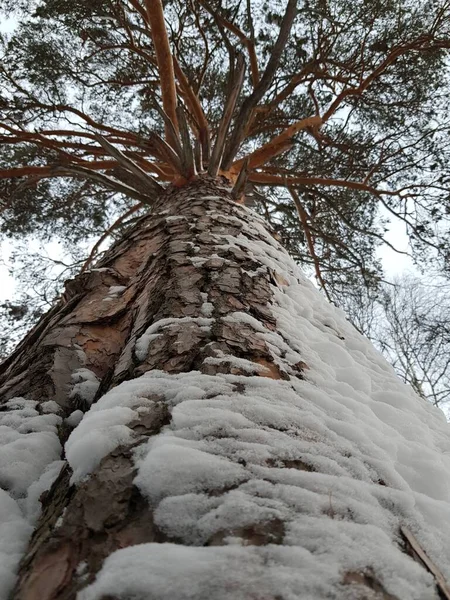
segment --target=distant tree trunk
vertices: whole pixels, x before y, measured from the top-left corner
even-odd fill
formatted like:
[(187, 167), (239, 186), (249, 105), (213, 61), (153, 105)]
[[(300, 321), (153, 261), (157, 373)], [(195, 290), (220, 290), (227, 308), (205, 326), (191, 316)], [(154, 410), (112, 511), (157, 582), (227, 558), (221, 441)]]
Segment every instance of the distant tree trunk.
[[(395, 506), (376, 506), (390, 523), (390, 538), (371, 524), (367, 534), (350, 490), (347, 498), (330, 490), (324, 499), (309, 486), (308, 504), (275, 497), (276, 477), (291, 473), (291, 486), (302, 488), (317, 475), (318, 486), (336, 452), (345, 481), (361, 480), (384, 493), (386, 474), (351, 453), (345, 445), (327, 446), (311, 411), (296, 421), (303, 400), (298, 385), (308, 378), (308, 358), (301, 355), (288, 331), (297, 324), (285, 321), (280, 331), (279, 311), (285, 308), (304, 320), (307, 333), (312, 326), (337, 340), (344, 339), (333, 320), (308, 324), (310, 306), (297, 306), (287, 291), (294, 280), (290, 260), (254, 214), (234, 202), (225, 183), (202, 178), (184, 187), (168, 189), (149, 215), (139, 220), (121, 241), (114, 245), (95, 268), (68, 282), (64, 296), (1, 367), (0, 392), (4, 408), (14, 413), (13, 397), (36, 401), (39, 415), (50, 408), (62, 416), (58, 432), (62, 448), (75, 424), (75, 431), (66, 448), (68, 461), (49, 491), (41, 495), (42, 513), (20, 566), (16, 588), (11, 597), (17, 600), (68, 600), (94, 581), (105, 559), (115, 551), (139, 544), (159, 545), (163, 553), (175, 547), (192, 547), (198, 551), (225, 544), (227, 549), (264, 548), (275, 554), (257, 559), (270, 566), (280, 548), (288, 548), (278, 567), (281, 573), (297, 561), (295, 534), (289, 527), (288, 511), (314, 515), (307, 527), (316, 527), (317, 544), (327, 546), (326, 526), (335, 538), (342, 519), (361, 528), (361, 536), (374, 535), (374, 548), (391, 555), (397, 573), (386, 575), (375, 558), (349, 568), (345, 560), (335, 574), (335, 595), (331, 596), (318, 567), (316, 579), (310, 572), (319, 560), (311, 548), (303, 550), (307, 572), (304, 587), (294, 595), (268, 588), (263, 592), (246, 591), (246, 582), (229, 569), (226, 586), (215, 594), (200, 585), (199, 592), (166, 592), (175, 600), (190, 598), (272, 600), (295, 598), (344, 597), (350, 588), (354, 598), (407, 598), (391, 590), (408, 589), (409, 568), (434, 598), (434, 583), (426, 570), (406, 556), (407, 544), (402, 540)], [(123, 390), (135, 417), (113, 424), (126, 429), (118, 436), (105, 420), (105, 441), (100, 442), (103, 429), (94, 429), (84, 438), (72, 437), (83, 428), (68, 417), (76, 410), (85, 411), (112, 390)], [(167, 431), (186, 449), (180, 455), (167, 453), (167, 483), (162, 470), (151, 470), (150, 484), (144, 466), (139, 475), (139, 458), (148, 441)], [(167, 598), (155, 588), (143, 593), (103, 588), (100, 593), (79, 598)], [(201, 517), (199, 500), (215, 504), (218, 518), (201, 531), (194, 528)], [(188, 457), (212, 444), (212, 468), (205, 463), (205, 476), (196, 474), (197, 461)], [(254, 508), (228, 500), (249, 493), (251, 476), (258, 479), (251, 496)], [(98, 456), (83, 456), (83, 439), (90, 454), (90, 443), (99, 443)], [(174, 420), (178, 397), (188, 407)], [(261, 407), (246, 405), (261, 396)], [(129, 380), (137, 380), (135, 391), (126, 387)], [(294, 392), (299, 401), (284, 405)], [(173, 578), (177, 577), (178, 560), (174, 557)], [(230, 517), (221, 515), (230, 501)], [(177, 466), (185, 451), (187, 463)], [(223, 418), (216, 417), (223, 402)], [(339, 565), (339, 547), (334, 560)], [(168, 393), (172, 380), (176, 389)], [(305, 444), (316, 444), (311, 452)], [(192, 524), (186, 524), (191, 510)], [(206, 578), (214, 581), (213, 571)]]

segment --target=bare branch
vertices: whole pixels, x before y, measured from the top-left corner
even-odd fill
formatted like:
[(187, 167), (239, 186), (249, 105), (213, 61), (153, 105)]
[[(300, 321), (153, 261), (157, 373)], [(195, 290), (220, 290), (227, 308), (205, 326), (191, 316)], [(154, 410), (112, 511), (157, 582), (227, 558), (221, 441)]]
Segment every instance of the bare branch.
[(184, 112), (182, 108), (178, 106), (177, 113), (182, 145), (183, 155), (182, 153), (183, 175), (189, 180), (197, 174), (195, 160), (192, 146), (189, 134), (188, 126)]
[(139, 202), (119, 217), (101, 236), (97, 241), (93, 247), (87, 259), (80, 270), (80, 274), (86, 271), (91, 264), (97, 254), (98, 250), (101, 245), (119, 225), (123, 223), (124, 220), (136, 212), (140, 209), (143, 208), (144, 204)]
[(240, 173), (237, 178), (231, 193), (233, 198), (238, 202), (244, 194), (244, 189), (248, 179), (248, 160), (243, 163)]
[(259, 81), (259, 71), (257, 58), (255, 48), (255, 44), (253, 27), (251, 19), (251, 14), (247, 6), (247, 10), (250, 24), (251, 34), (250, 40), (241, 29), (214, 10), (206, 0), (199, 0), (199, 3), (212, 15), (214, 19), (231, 32), (238, 38), (247, 49), (250, 63), (250, 69), (253, 86), (256, 87)]
[(61, 175), (84, 179), (90, 179), (102, 185), (107, 188), (130, 197), (134, 198), (143, 203), (149, 205), (153, 205), (153, 197), (141, 194), (133, 188), (124, 184), (117, 180), (106, 175), (93, 171), (88, 168), (73, 165), (65, 166), (64, 167), (60, 166), (53, 168), (54, 175)]
[(308, 218), (309, 216), (301, 202), (299, 196), (294, 188), (287, 186), (296, 207), (305, 235), (310, 255), (313, 261), (316, 275), (318, 281), (329, 302), (333, 302), (329, 294), (322, 276), (319, 260), (315, 251), (314, 244), (308, 224)]
[(187, 78), (183, 72), (175, 55), (173, 58), (175, 73), (179, 83), (180, 91), (186, 105), (195, 121), (195, 125), (198, 130), (198, 135), (202, 148), (203, 156), (207, 159), (209, 156), (210, 136), (209, 125), (198, 97), (195, 93)]

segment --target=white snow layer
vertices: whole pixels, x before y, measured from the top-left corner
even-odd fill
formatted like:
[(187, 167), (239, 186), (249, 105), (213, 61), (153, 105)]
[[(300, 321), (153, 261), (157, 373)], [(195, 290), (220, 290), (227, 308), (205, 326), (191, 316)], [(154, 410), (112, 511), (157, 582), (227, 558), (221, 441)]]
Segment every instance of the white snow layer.
[[(450, 431), (442, 413), (424, 401), (398, 379), (391, 368), (366, 339), (360, 336), (340, 311), (327, 303), (273, 238), (263, 232), (259, 219), (254, 215), (238, 236), (217, 236), (217, 253), (226, 253), (230, 247), (244, 248), (259, 266), (254, 274), (270, 268), (274, 283), (271, 309), (278, 322), (277, 332), (266, 330), (260, 322), (241, 311), (226, 318), (252, 327), (269, 348), (276, 364), (291, 376), (289, 381), (242, 375), (207, 375), (195, 372), (174, 375), (154, 370), (112, 389), (93, 405), (71, 434), (65, 452), (74, 472), (73, 483), (86, 479), (106, 455), (119, 445), (140, 442), (134, 453), (138, 472), (134, 483), (148, 500), (156, 527), (167, 537), (180, 543), (143, 544), (119, 550), (107, 558), (95, 581), (78, 594), (78, 600), (99, 600), (107, 595), (123, 600), (306, 600), (359, 598), (354, 585), (343, 585), (344, 574), (367, 569), (397, 600), (438, 600), (432, 576), (401, 549), (400, 526), (407, 526), (449, 581), (450, 571)], [(23, 465), (20, 452), (10, 456), (1, 466), (2, 479), (18, 498), (36, 497), (32, 485), (58, 456), (52, 442), (43, 438)], [(17, 545), (7, 545), (6, 561), (0, 563), (10, 581), (16, 564), (11, 557), (19, 554), (29, 533), (29, 524), (23, 517), (13, 495), (0, 504), (0, 528), (13, 529)], [(151, 411), (157, 402), (165, 402), (172, 411), (172, 420), (157, 436), (139, 438), (130, 426), (144, 412)], [(150, 344), (161, 328), (175, 323), (164, 319), (148, 328), (135, 347), (137, 359), (145, 360)], [(6, 440), (15, 443), (15, 436), (50, 433), (43, 426), (20, 433), (17, 424), (6, 423)], [(251, 538), (257, 528), (272, 535), (272, 543), (261, 547)], [(9, 469), (9, 461), (19, 456), (18, 468)], [(297, 377), (299, 361), (304, 365), (304, 379)], [(200, 325), (210, 327), (215, 318), (204, 318)], [(17, 410), (34, 410), (24, 403)], [(225, 363), (228, 355), (215, 357)], [(38, 417), (56, 419), (56, 414)]]
[[(66, 451), (77, 482), (86, 477), (113, 448), (136, 439), (128, 424), (138, 418), (138, 410), (151, 410), (152, 401), (166, 402), (172, 410), (172, 421), (160, 434), (142, 442), (136, 451), (137, 476), (134, 482), (148, 500), (156, 526), (167, 536), (184, 544), (144, 544), (116, 551), (105, 562), (95, 582), (79, 593), (78, 600), (97, 600), (109, 594), (117, 598), (168, 600), (213, 600), (355, 598), (354, 586), (342, 584), (343, 574), (369, 568), (387, 591), (400, 600), (429, 600), (437, 598), (433, 577), (401, 550), (399, 528), (406, 525), (443, 572), (450, 579), (450, 430), (442, 413), (418, 397), (400, 381), (380, 354), (347, 322), (342, 312), (328, 304), (276, 242), (265, 233), (263, 242), (257, 239), (263, 230), (256, 217), (239, 236), (218, 236), (218, 250), (243, 246), (259, 264), (275, 274), (273, 313), (277, 320), (277, 332), (270, 331), (250, 315), (241, 312), (225, 317), (228, 321), (245, 323), (267, 342), (277, 365), (293, 375), (289, 381), (231, 375), (208, 376), (197, 372), (173, 375), (153, 370), (108, 392), (85, 416), (68, 441)], [(242, 533), (258, 524), (266, 531), (278, 524), (282, 537), (267, 546), (245, 545)], [(172, 322), (168, 319), (153, 324), (137, 343), (136, 354), (143, 361), (154, 335)], [(291, 367), (301, 361), (305, 366), (303, 381)], [(239, 360), (220, 355), (206, 362)], [(225, 547), (214, 546), (214, 536), (225, 541)]]
[[(64, 463), (60, 460), (61, 448), (57, 432), (57, 427), (63, 419), (55, 414), (40, 414), (37, 409), (37, 402), (15, 397), (4, 405), (5, 412), (0, 413), (0, 600), (6, 600), (14, 584), (17, 568), (40, 510), (40, 495), (50, 487)], [(44, 413), (54, 407), (48, 401), (43, 408)]]
[(79, 368), (72, 373), (71, 382), (73, 385), (69, 397), (72, 398), (78, 398), (83, 401), (89, 406), (91, 405), (100, 384), (100, 382), (96, 375), (90, 370), (86, 368)]

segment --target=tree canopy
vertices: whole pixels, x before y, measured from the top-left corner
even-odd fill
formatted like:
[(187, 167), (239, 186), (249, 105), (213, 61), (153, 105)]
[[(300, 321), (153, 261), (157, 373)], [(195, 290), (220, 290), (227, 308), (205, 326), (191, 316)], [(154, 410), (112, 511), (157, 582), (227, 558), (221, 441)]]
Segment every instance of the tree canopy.
[(384, 240), (389, 217), (403, 220), (413, 254), (422, 265), (433, 259), (445, 270), (449, 257), (450, 182), (448, 93), (449, 87), (450, 3), (446, 0), (329, 0), (245, 0), (166, 0), (81, 0), (75, 3), (64, 0), (5, 1), (2, 14), (17, 21), (13, 33), (2, 35), (0, 69), (0, 227), (4, 236), (34, 235), (46, 240), (57, 234), (69, 248), (100, 235), (84, 268), (89, 266), (104, 241), (150, 207), (161, 186), (182, 184), (202, 172), (225, 177), (235, 185), (235, 198), (251, 197), (257, 208), (272, 223), (293, 255), (313, 267), (319, 283), (332, 299), (361, 285), (375, 286), (383, 274), (375, 250)]

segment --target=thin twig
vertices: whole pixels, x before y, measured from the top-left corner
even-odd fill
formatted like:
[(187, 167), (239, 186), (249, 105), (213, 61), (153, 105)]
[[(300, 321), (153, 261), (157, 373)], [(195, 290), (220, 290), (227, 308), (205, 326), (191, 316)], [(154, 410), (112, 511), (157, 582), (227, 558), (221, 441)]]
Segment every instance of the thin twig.
[(210, 4), (205, 0), (199, 0), (199, 2), (213, 17), (217, 24), (220, 24), (234, 34), (242, 43), (247, 49), (249, 57), (251, 78), (253, 86), (256, 87), (259, 81), (259, 71), (257, 58), (255, 48), (255, 42), (253, 26), (251, 19), (251, 14), (249, 17), (249, 22), (251, 33), (251, 38), (249, 39), (241, 29), (233, 23), (225, 18), (212, 8)]
[(102, 235), (97, 241), (93, 247), (87, 259), (80, 270), (80, 274), (86, 271), (92, 262), (95, 257), (97, 253), (98, 249), (105, 240), (112, 232), (118, 226), (127, 218), (143, 207), (143, 203), (140, 202), (132, 207), (118, 218)]
[(297, 193), (292, 187), (288, 186), (288, 189), (292, 197), (302, 224), (308, 246), (309, 252), (313, 261), (316, 275), (322, 289), (330, 303), (333, 301), (329, 294), (322, 276), (320, 267), (320, 263), (315, 251), (314, 245), (308, 223), (308, 214), (303, 206)]
[(450, 600), (450, 589), (444, 577), (436, 565), (431, 560), (422, 548), (417, 540), (410, 530), (404, 526), (400, 526), (400, 532), (411, 547), (414, 552), (427, 569), (434, 577), (439, 590), (446, 599)]

